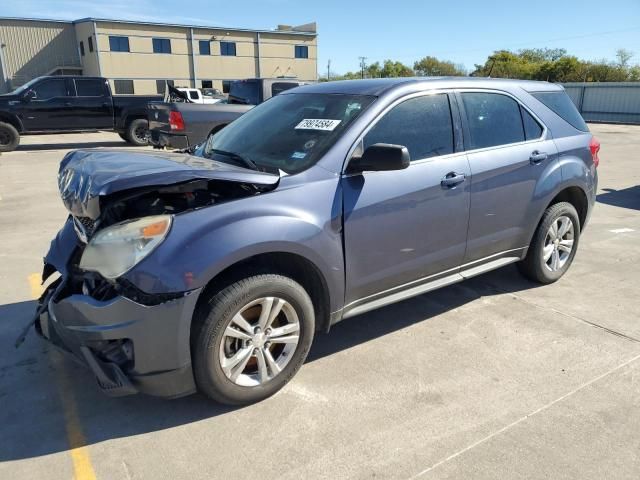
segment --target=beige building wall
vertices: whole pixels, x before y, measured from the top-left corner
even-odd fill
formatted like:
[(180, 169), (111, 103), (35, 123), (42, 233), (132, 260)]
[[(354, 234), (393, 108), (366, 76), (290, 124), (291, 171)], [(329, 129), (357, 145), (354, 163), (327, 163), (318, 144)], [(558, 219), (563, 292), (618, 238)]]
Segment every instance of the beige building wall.
[(38, 76), (48, 74), (58, 69), (65, 68), (77, 71), (81, 66), (76, 42), (74, 26), (69, 22), (41, 21), (14, 19), (0, 19), (0, 40), (3, 70), (0, 74), (0, 92), (10, 90)]
[[(157, 94), (156, 80), (172, 80), (176, 86), (202, 86), (202, 81), (212, 82), (214, 87), (223, 89), (223, 81), (247, 78), (289, 76), (305, 81), (315, 81), (317, 77), (317, 37), (314, 24), (304, 25), (305, 31), (295, 30), (300, 27), (282, 27), (273, 31), (259, 31), (167, 25), (85, 19), (74, 22), (0, 19), (0, 43), (7, 44), (2, 50), (6, 72), (0, 72), (0, 92), (8, 90), (2, 86), (2, 78), (22, 77), (21, 84), (39, 75), (45, 75), (62, 66), (81, 68), (84, 75), (107, 77), (113, 89), (115, 80), (133, 80), (135, 94)], [(110, 35), (128, 37), (130, 52), (111, 52), (109, 41)], [(171, 54), (153, 52), (153, 38), (165, 38), (171, 41)], [(221, 56), (221, 45), (223, 41), (236, 43), (236, 56)], [(308, 58), (302, 59), (295, 58), (295, 45), (308, 46)], [(210, 54), (199, 55), (200, 40), (209, 42)], [(80, 41), (84, 46), (84, 55), (80, 55)], [(89, 49), (90, 37), (95, 51)]]
[[(87, 21), (75, 24), (75, 31), (78, 47), (81, 41), (84, 46), (85, 56), (81, 55), (80, 58), (83, 69), (83, 74), (89, 76), (102, 76), (100, 70), (98, 59), (98, 55), (97, 40), (94, 34), (94, 25), (92, 21)], [(92, 38), (94, 49), (93, 53), (89, 50), (89, 38)]]

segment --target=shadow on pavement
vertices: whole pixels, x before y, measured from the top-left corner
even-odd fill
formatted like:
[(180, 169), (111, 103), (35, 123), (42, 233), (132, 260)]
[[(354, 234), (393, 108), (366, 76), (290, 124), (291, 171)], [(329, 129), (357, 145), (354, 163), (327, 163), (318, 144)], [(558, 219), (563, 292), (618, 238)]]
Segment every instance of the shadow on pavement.
[(56, 150), (64, 150), (83, 149), (105, 147), (121, 147), (125, 146), (130, 147), (131, 145), (123, 140), (114, 140), (112, 141), (88, 142), (58, 143), (47, 143), (28, 145), (19, 145), (16, 151), (33, 151)]
[[(68, 385), (73, 394), (65, 397), (74, 399), (88, 446), (111, 439), (138, 435), (170, 428), (230, 413), (238, 409), (217, 404), (198, 394), (174, 400), (166, 400), (140, 395), (111, 399), (100, 392), (89, 372), (68, 359), (54, 356), (62, 354), (50, 350), (48, 346), (32, 332), (23, 346), (16, 351), (12, 343), (35, 308), (35, 302), (31, 301), (0, 306), (0, 416), (0, 462), (30, 458), (69, 450), (64, 421), (64, 407), (61, 403), (60, 384)], [(462, 306), (481, 297), (529, 289), (537, 286), (519, 275), (514, 267), (507, 267), (483, 276), (346, 320), (333, 327), (330, 334), (317, 334), (307, 362), (312, 362), (421, 322), (426, 322), (440, 314)], [(66, 375), (66, 380), (60, 383), (60, 375)]]
[(606, 193), (597, 195), (597, 202), (619, 207), (640, 210), (640, 184), (626, 189), (618, 190), (607, 188), (603, 189)]

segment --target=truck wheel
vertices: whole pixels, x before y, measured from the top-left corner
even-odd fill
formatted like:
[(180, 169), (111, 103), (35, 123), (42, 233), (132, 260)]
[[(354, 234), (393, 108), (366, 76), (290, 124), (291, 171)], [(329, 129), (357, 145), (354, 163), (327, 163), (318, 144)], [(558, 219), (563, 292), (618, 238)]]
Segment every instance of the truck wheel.
[(20, 141), (20, 137), (19, 133), (16, 128), (12, 125), (8, 123), (0, 122), (0, 152), (9, 152), (15, 150), (18, 146)]
[(125, 136), (127, 141), (132, 144), (138, 146), (143, 146), (148, 145), (147, 133), (148, 131), (148, 121), (145, 119), (134, 119), (128, 126)]
[(265, 399), (280, 390), (294, 375), (304, 362), (313, 339), (315, 326), (314, 309), (311, 299), (303, 287), (291, 279), (280, 275), (269, 274), (249, 277), (234, 283), (209, 297), (196, 314), (192, 331), (192, 356), (195, 379), (200, 391), (218, 402), (234, 405), (248, 404)]
[(535, 233), (524, 260), (518, 263), (519, 271), (531, 280), (544, 284), (553, 283), (563, 276), (570, 266), (577, 251), (580, 235), (580, 224), (578, 215), (573, 205), (567, 202), (560, 202), (549, 207), (545, 212)]

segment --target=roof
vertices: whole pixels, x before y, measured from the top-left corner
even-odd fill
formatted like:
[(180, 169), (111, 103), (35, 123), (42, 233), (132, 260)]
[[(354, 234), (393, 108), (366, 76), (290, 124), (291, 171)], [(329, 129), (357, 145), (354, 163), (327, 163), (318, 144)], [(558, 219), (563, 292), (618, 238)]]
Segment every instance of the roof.
[(551, 91), (563, 89), (560, 85), (539, 81), (473, 77), (402, 77), (400, 78), (366, 79), (362, 80), (346, 80), (317, 83), (296, 88), (294, 93), (321, 93), (344, 94), (355, 94), (379, 96), (393, 89), (410, 84), (422, 84), (429, 88), (499, 88), (519, 86), (527, 91)]
[(117, 23), (126, 24), (170, 27), (223, 30), (248, 32), (257, 33), (282, 34), (304, 36), (317, 36), (317, 31), (306, 31), (301, 29), (307, 27), (310, 29), (315, 28), (315, 23), (311, 23), (299, 26), (294, 26), (289, 29), (252, 29), (196, 24), (184, 24), (142, 21), (113, 19), (89, 17), (73, 20), (67, 20), (40, 18), (32, 18), (4, 17), (0, 16), (0, 20), (17, 21), (48, 22), (52, 22), (70, 24), (75, 24), (89, 22)]

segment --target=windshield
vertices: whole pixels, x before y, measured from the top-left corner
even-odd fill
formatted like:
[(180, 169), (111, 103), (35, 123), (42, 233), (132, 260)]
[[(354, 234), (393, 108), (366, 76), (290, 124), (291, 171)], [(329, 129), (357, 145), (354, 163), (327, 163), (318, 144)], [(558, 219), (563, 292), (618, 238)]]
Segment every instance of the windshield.
[(241, 80), (232, 82), (230, 87), (229, 98), (230, 103), (236, 103), (254, 105), (261, 103), (260, 98), (260, 84), (258, 80)]
[(23, 92), (27, 90), (34, 84), (40, 80), (39, 76), (38, 78), (33, 79), (19, 87), (12, 91), (10, 94), (15, 95), (21, 94)]
[(195, 154), (244, 166), (253, 162), (259, 170), (272, 171), (282, 170), (288, 174), (299, 173), (315, 164), (337, 140), (353, 121), (372, 103), (376, 97), (357, 95), (321, 94), (310, 94), (301, 93), (280, 95), (254, 108), (211, 137)]

